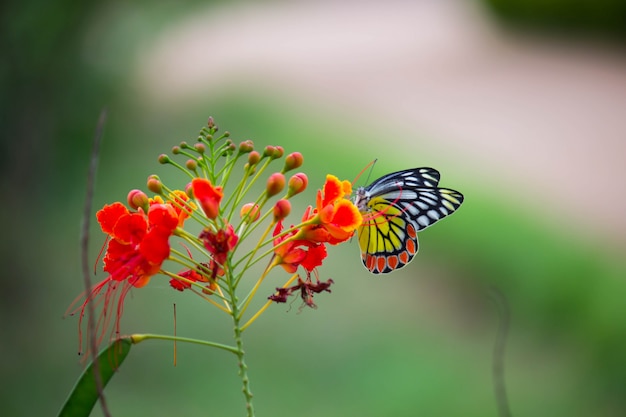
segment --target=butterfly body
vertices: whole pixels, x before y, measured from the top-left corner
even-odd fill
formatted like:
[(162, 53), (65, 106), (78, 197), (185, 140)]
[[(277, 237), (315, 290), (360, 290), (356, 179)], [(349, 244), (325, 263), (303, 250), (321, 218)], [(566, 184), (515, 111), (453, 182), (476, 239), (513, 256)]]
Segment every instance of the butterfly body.
[(381, 177), (368, 186), (357, 188), (354, 203), (363, 215), (363, 222), (357, 231), (362, 260), (366, 268), (373, 273), (388, 273), (405, 266), (412, 260), (419, 247), (417, 233), (457, 210), (463, 202), (463, 195), (455, 190), (438, 187), (440, 175), (437, 170), (430, 168), (417, 168), (395, 172)]

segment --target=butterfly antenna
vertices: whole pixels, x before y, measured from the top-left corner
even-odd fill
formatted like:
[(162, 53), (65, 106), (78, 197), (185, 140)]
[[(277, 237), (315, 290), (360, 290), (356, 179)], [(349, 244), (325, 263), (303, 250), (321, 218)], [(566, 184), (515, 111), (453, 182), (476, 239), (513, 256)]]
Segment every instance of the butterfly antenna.
[(354, 186), (354, 185), (363, 174), (366, 170), (370, 169), (366, 182), (368, 184), (369, 180), (373, 167), (377, 161), (377, 159), (374, 159), (363, 168), (355, 178), (353, 182), (352, 183), (353, 188)]

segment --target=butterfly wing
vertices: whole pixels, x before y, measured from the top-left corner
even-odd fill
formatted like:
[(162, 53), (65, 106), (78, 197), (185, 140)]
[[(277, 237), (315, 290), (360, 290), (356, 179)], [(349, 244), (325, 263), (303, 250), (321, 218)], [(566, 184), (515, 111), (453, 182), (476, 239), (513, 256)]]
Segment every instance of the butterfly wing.
[(417, 232), (431, 225), (454, 212), (463, 203), (463, 195), (455, 190), (437, 187), (440, 177), (439, 173), (431, 168), (415, 168), (386, 175), (373, 182), (369, 187), (358, 189), (355, 203), (364, 216), (364, 221), (358, 231), (362, 260), (366, 268), (373, 273), (387, 273), (403, 267), (411, 261), (419, 248)]

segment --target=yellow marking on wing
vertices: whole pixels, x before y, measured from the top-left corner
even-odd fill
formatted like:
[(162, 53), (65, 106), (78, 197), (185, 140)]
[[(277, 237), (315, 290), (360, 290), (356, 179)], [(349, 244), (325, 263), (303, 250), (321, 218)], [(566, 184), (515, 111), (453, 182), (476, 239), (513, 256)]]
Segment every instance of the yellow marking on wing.
[(404, 213), (396, 207), (390, 204), (384, 199), (378, 197), (372, 199), (368, 205), (369, 210), (364, 215), (364, 220), (363, 224), (359, 229), (359, 244), (362, 251), (367, 253), (394, 252), (398, 250), (402, 247), (403, 241), (395, 235), (398, 234), (404, 239), (406, 223), (403, 217)]

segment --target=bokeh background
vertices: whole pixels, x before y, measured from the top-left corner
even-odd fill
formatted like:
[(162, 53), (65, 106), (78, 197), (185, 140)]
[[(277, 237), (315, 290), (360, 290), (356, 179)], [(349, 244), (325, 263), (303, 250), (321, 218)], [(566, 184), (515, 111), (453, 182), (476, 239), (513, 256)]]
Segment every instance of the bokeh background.
[[(55, 415), (82, 369), (77, 356), (77, 320), (61, 316), (81, 290), (79, 234), (91, 140), (101, 108), (109, 110), (96, 187), (95, 207), (124, 198), (129, 189), (143, 187), (149, 173), (174, 180), (173, 169), (157, 165), (156, 157), (181, 140), (193, 141), (209, 115), (236, 140), (253, 139), (260, 147), (273, 143), (304, 154), (311, 187), (299, 200), (304, 208), (328, 172), (350, 180), (376, 157), (373, 177), (408, 167), (431, 166), (442, 171), (442, 185), (463, 191), (467, 200), (457, 214), (421, 234), (421, 253), (410, 266), (389, 276), (371, 276), (360, 264), (356, 242), (332, 249), (321, 276), (334, 278), (333, 293), (317, 296), (318, 310), (276, 305), (244, 334), (258, 416), (496, 416), (491, 377), (491, 355), (499, 315), (486, 289), (496, 285), (511, 304), (511, 328), (506, 355), (506, 383), (514, 416), (621, 416), (626, 414), (626, 216), (626, 139), (626, 7), (621, 0), (442, 0), (400, 1), (130, 2), (30, 1), (1, 5), (2, 206), (1, 373), (0, 408), (5, 416)], [(172, 344), (151, 342), (136, 346), (106, 390), (112, 415), (243, 416), (243, 402), (234, 358), (220, 351), (178, 344), (178, 366), (173, 366)], [(153, 279), (149, 286), (128, 296), (122, 331), (129, 333), (172, 333), (172, 302), (177, 304), (178, 334), (228, 343), (232, 334), (225, 319), (194, 297), (170, 290), (165, 279)], [(102, 241), (94, 226), (91, 251), (94, 261)], [(266, 291), (285, 279), (275, 273)]]

